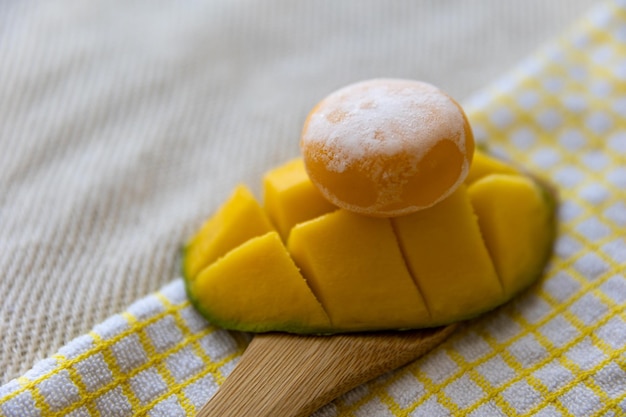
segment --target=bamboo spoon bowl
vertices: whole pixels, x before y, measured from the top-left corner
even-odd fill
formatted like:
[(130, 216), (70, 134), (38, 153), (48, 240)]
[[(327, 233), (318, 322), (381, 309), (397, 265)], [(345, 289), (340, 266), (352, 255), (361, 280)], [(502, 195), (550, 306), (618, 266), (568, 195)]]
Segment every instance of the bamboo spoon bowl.
[(456, 324), (444, 327), (418, 330), (323, 336), (306, 336), (277, 333), (258, 334), (254, 337), (238, 364), (217, 392), (199, 412), (198, 417), (254, 416), (259, 417), (301, 417), (308, 416), (321, 407), (344, 393), (371, 379), (404, 365), (420, 357), (438, 345), (454, 331)]

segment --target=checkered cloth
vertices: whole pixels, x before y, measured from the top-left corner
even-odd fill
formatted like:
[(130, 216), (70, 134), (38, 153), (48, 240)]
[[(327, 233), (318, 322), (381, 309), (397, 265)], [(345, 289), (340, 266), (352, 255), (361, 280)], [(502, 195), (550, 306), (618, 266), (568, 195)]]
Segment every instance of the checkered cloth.
[[(488, 144), (493, 153), (527, 167), (557, 185), (561, 199), (556, 249), (543, 278), (514, 301), (482, 317), (463, 324), (460, 330), (433, 352), (410, 365), (361, 386), (318, 411), (317, 416), (440, 416), (451, 415), (488, 416), (536, 415), (543, 416), (613, 416), (626, 414), (626, 215), (626, 1), (600, 6), (571, 31), (539, 51), (510, 74), (464, 104), (478, 140)], [(248, 335), (226, 331), (210, 325), (190, 306), (179, 278), (163, 289), (131, 305), (125, 312), (115, 315), (39, 363), (32, 370), (0, 387), (0, 414), (6, 416), (119, 416), (138, 415), (165, 416), (192, 415), (208, 400), (236, 364), (250, 339)]]

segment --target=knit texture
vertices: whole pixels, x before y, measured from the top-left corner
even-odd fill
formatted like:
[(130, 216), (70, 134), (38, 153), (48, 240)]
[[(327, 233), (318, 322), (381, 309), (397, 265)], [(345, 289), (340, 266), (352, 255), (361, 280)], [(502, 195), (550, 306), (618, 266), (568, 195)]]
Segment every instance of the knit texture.
[(227, 196), (236, 182), (254, 183), (264, 171), (298, 154), (298, 135), (307, 112), (325, 94), (347, 83), (377, 76), (401, 77), (431, 81), (460, 100), (512, 66), (537, 46), (563, 29), (594, 0), (532, 0), (503, 7), (501, 0), (483, 0), (474, 6), (465, 1), (433, 2), (362, 0), (336, 2), (332, 0), (292, 2), (280, 0), (263, 1), (199, 0), (182, 2), (137, 0), (11, 0), (0, 2), (0, 292), (6, 300), (0, 303), (0, 383), (5, 383), (137, 299), (159, 289), (178, 273), (177, 252), (184, 241)]
[[(194, 415), (233, 368), (250, 338), (210, 326), (192, 309), (179, 278), (139, 301), (132, 301), (177, 276), (176, 249), (240, 180), (258, 188), (259, 174), (296, 153), (296, 129), (320, 85), (289, 91), (265, 91), (257, 78), (235, 90), (217, 84), (199, 94), (197, 81), (204, 77), (198, 56), (168, 45), (172, 38), (161, 39), (165, 47), (152, 58), (163, 65), (141, 75), (117, 64), (127, 62), (115, 47), (97, 52), (111, 55), (108, 72), (93, 66), (89, 44), (94, 28), (85, 23), (81, 37), (52, 38), (65, 46), (50, 50), (34, 44), (2, 43), (3, 48), (28, 51), (43, 62), (66, 52), (73, 58), (48, 67), (40, 79), (18, 71), (19, 61), (1, 61), (2, 84), (0, 136), (9, 151), (0, 154), (2, 171), (0, 266), (2, 273), (2, 358), (10, 374), (30, 367), (41, 350), (75, 339), (0, 388), (0, 414), (8, 416), (53, 415)], [(522, 165), (556, 185), (560, 194), (559, 227), (555, 252), (541, 281), (510, 303), (465, 325), (435, 351), (406, 367), (361, 386), (318, 411), (317, 416), (528, 415), (563, 416), (620, 415), (626, 412), (626, 275), (626, 98), (626, 3), (610, 2), (598, 7), (570, 31), (531, 56), (508, 75), (463, 102), (477, 138), (494, 153)], [(20, 29), (19, 14), (27, 2), (4, 7), (8, 33)], [(167, 62), (177, 62), (187, 55), (186, 74), (173, 89)], [(105, 7), (97, 12), (77, 4), (70, 12), (98, 21), (115, 10)], [(304, 94), (289, 112), (273, 111), (292, 94)], [(61, 29), (68, 14), (46, 10)], [(239, 67), (220, 63), (224, 78)], [(144, 50), (131, 39), (126, 53)], [(194, 37), (193, 24), (179, 35)], [(186, 101), (196, 94), (204, 95), (206, 102), (199, 101)], [(220, 17), (227, 22), (229, 6), (224, 5)], [(196, 145), (204, 135), (208, 150)], [(96, 98), (106, 98), (97, 107), (90, 103)], [(222, 48), (215, 39), (206, 48)], [(230, 111), (229, 120), (215, 117)], [(246, 114), (245, 123), (232, 115)]]

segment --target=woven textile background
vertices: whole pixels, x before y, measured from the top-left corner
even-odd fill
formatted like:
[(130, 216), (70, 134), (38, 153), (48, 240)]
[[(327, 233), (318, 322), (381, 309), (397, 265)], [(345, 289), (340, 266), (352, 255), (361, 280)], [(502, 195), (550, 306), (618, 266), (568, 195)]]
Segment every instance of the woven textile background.
[(323, 95), (349, 82), (380, 75), (424, 79), (437, 84), (461, 100), (513, 66), (537, 46), (558, 33), (592, 4), (591, 0), (504, 2), (499, 0), (418, 2), (406, 1), (304, 1), (197, 0), (182, 2), (159, 0), (0, 0), (0, 295), (0, 384), (16, 377), (78, 335), (171, 280), (178, 273), (176, 254), (183, 241), (221, 203), (238, 180), (253, 184), (263, 171), (297, 154), (297, 138), (306, 113)]
[[(1, 155), (7, 193), (1, 199), (2, 286), (6, 286), (2, 330), (9, 372), (24, 374), (0, 387), (0, 413), (7, 415), (187, 415), (202, 405), (232, 369), (248, 341), (247, 335), (226, 332), (206, 324), (189, 305), (178, 278), (154, 293), (131, 304), (133, 300), (177, 276), (175, 253), (178, 246), (240, 180), (257, 187), (260, 173), (298, 151), (293, 137), (308, 108), (302, 95), (294, 102), (303, 107), (272, 111), (297, 91), (267, 92), (258, 78), (241, 84), (237, 98), (224, 84), (202, 91), (207, 102), (195, 109), (186, 99), (199, 93), (192, 81), (208, 76), (188, 62), (183, 90), (170, 89), (161, 70), (154, 67), (151, 82), (139, 89), (131, 80), (108, 74), (98, 84), (91, 77), (66, 79), (64, 75), (89, 66), (89, 25), (81, 39), (69, 38), (77, 61), (46, 72), (45, 82), (21, 73), (3, 87), (14, 94), (0, 97), (8, 110), (0, 130), (9, 150)], [(557, 186), (561, 197), (559, 233), (554, 255), (543, 279), (512, 303), (466, 325), (439, 348), (418, 362), (359, 387), (318, 412), (317, 416), (474, 415), (606, 416), (626, 414), (626, 156), (626, 4), (610, 1), (593, 10), (577, 26), (518, 65), (515, 70), (463, 102), (478, 140), (488, 144), (493, 153), (525, 165)], [(30, 354), (65, 344), (56, 354), (36, 364), (16, 365), (14, 357), (28, 358), (18, 343), (32, 343)], [(196, 145), (201, 125), (210, 129), (209, 152)], [(180, 48), (163, 49), (161, 58), (173, 66)], [(300, 66), (280, 60), (285, 68), (264, 68), (265, 77)], [(245, 118), (226, 121), (212, 118), (228, 110)], [(102, 106), (90, 107), (89, 94), (108, 98)], [(40, 146), (24, 145), (28, 133), (40, 138)], [(52, 98), (69, 93), (59, 113)], [(301, 91), (315, 102), (315, 92), (324, 82)], [(229, 78), (238, 66), (223, 65), (222, 77)], [(129, 88), (123, 96), (116, 96), (112, 85)], [(99, 320), (104, 309), (126, 303)], [(90, 10), (76, 4), (72, 12), (89, 14)], [(390, 75), (428, 78), (399, 71)], [(153, 109), (143, 100), (146, 95), (153, 97)], [(260, 131), (250, 136), (248, 121)], [(203, 115), (207, 125), (190, 122)], [(19, 62), (3, 63), (9, 68), (19, 68)], [(129, 116), (138, 122), (128, 131)], [(19, 6), (7, 10), (18, 17)], [(300, 111), (294, 122), (286, 117)], [(59, 12), (58, 24), (68, 17)]]

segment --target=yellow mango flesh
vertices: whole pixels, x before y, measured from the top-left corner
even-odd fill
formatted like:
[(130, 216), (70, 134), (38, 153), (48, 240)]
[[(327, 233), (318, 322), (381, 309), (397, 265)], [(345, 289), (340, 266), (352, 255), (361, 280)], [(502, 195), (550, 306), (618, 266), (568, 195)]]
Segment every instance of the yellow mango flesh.
[(274, 230), (267, 216), (248, 188), (239, 184), (227, 201), (201, 228), (184, 249), (183, 264), (183, 274), (187, 279), (191, 280), (206, 266), (212, 263), (232, 249), (253, 237), (261, 235)]
[(493, 174), (480, 179), (468, 188), (469, 196), (477, 216), (487, 247), (492, 258), (497, 272), (503, 284), (506, 296), (511, 297), (529, 284), (540, 275), (550, 253), (554, 234), (554, 202), (552, 197), (534, 181), (528, 177), (502, 174)]
[(308, 177), (302, 159), (298, 158), (268, 172), (263, 179), (264, 189), (264, 207), (273, 223), (276, 227), (284, 241), (286, 241), (290, 231), (297, 224), (335, 210), (337, 208), (324, 198)]
[(328, 314), (335, 331), (349, 331), (420, 327), (429, 324), (429, 314), (405, 264), (389, 219), (366, 217), (343, 210), (337, 211), (298, 225), (292, 230), (288, 243), (288, 248), (296, 264), (300, 267), (310, 286)]
[(503, 298), (502, 289), (492, 261), (486, 248), (465, 187), (461, 186), (450, 196), (435, 206), (412, 214), (391, 219), (407, 263), (423, 295), (431, 315), (433, 324), (444, 323), (471, 317), (499, 303)]
[[(537, 278), (546, 262), (554, 239), (555, 202), (540, 184), (511, 167), (487, 155), (476, 153), (466, 184), (435, 206), (410, 215), (392, 218), (372, 218), (341, 210), (330, 212), (335, 206), (319, 201), (319, 194), (312, 191), (301, 162), (293, 161), (268, 173), (264, 180), (264, 208), (260, 206), (246, 187), (240, 187), (186, 246), (183, 261), (185, 281), (191, 300), (209, 320), (225, 328), (255, 332), (280, 331), (299, 333), (324, 333), (428, 327), (465, 319), (502, 304)], [(281, 234), (274, 232), (269, 216)]]
[(466, 178), (464, 182), (469, 185), (482, 178), (488, 175), (495, 174), (506, 174), (517, 175), (521, 173), (518, 170), (502, 161), (495, 158), (481, 151), (476, 151), (474, 154), (473, 160)]
[(262, 236), (253, 238), (234, 249), (202, 271), (194, 281), (191, 288), (195, 303), (211, 322), (229, 328), (234, 328), (245, 331), (262, 332), (279, 328), (294, 332), (327, 332), (331, 328), (328, 317), (306, 283), (284, 246), (277, 232), (271, 232)]

